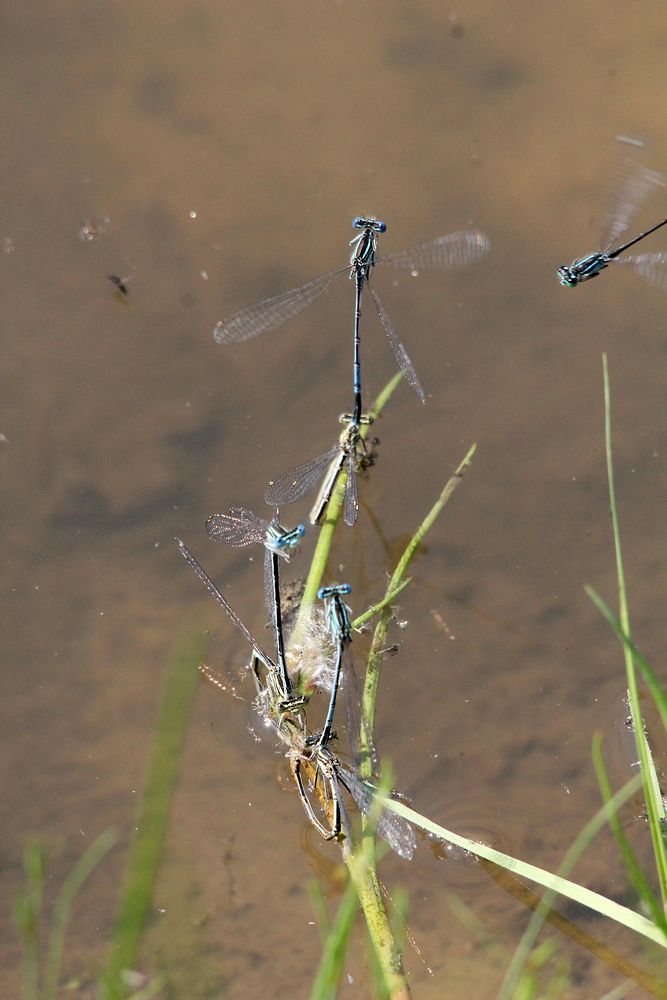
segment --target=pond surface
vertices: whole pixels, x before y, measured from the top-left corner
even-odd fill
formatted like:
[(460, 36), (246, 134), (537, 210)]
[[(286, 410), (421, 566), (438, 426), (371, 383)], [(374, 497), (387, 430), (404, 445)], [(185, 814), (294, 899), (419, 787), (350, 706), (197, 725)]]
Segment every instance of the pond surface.
[[(664, 296), (621, 268), (575, 290), (559, 287), (555, 267), (596, 249), (617, 132), (645, 137), (647, 165), (667, 171), (667, 141), (660, 97), (667, 86), (667, 18), (662, 5), (480, 3), (305, 1), (235, 5), (167, 0), (160, 4), (4, 4), (2, 295), (5, 322), (2, 351), (3, 711), (4, 900), (18, 893), (24, 841), (39, 834), (51, 856), (49, 900), (83, 850), (107, 826), (119, 827), (122, 842), (91, 879), (74, 908), (63, 972), (89, 981), (104, 955), (166, 664), (175, 641), (195, 618), (211, 628), (211, 664), (239, 671), (247, 651), (177, 554), (173, 536), (186, 539), (253, 631), (264, 629), (260, 557), (210, 544), (202, 528), (207, 514), (237, 504), (260, 509), (267, 480), (333, 444), (340, 410), (350, 408), (351, 286), (341, 279), (297, 321), (246, 344), (222, 348), (211, 337), (220, 317), (346, 262), (353, 215), (375, 214), (388, 222), (381, 246), (392, 251), (471, 225), (491, 235), (492, 254), (466, 270), (422, 275), (377, 270), (376, 286), (422, 377), (429, 400), (423, 408), (403, 383), (378, 424), (380, 459), (360, 485), (361, 511), (355, 531), (340, 530), (331, 575), (352, 582), (355, 612), (377, 598), (404, 545), (473, 441), (478, 445), (472, 468), (427, 539), (391, 633), (401, 652), (385, 660), (378, 716), (378, 746), (416, 808), (436, 821), (552, 870), (600, 802), (589, 751), (593, 733), (601, 730), (612, 779), (618, 787), (633, 773), (621, 650), (582, 589), (589, 582), (613, 603), (615, 581), (603, 441), (602, 353), (607, 351), (611, 375), (616, 475), (633, 625), (639, 646), (657, 668), (664, 662), (667, 350)], [(253, 708), (202, 685), (193, 715), (145, 957), (147, 973), (165, 967), (178, 997), (307, 997), (321, 950), (307, 880), (318, 877), (333, 907), (340, 892), (339, 851), (310, 830), (270, 738), (253, 739)], [(452, 916), (448, 896), (457, 894), (510, 956), (530, 914), (469, 861), (437, 855), (422, 841), (412, 864), (386, 857), (382, 878), (409, 891), (412, 932), (425, 959), (405, 954), (415, 997), (495, 996), (508, 961)], [(632, 902), (615, 846), (602, 835), (574, 872), (590, 888)], [(571, 998), (600, 996), (624, 978), (559, 936), (560, 953), (571, 962)], [(363, 371), (371, 397), (392, 377), (394, 361), (369, 300), (363, 326)], [(563, 907), (620, 954), (647, 967), (656, 961), (640, 941)], [(4, 906), (0, 996), (19, 996), (20, 951)], [(363, 947), (356, 943), (341, 996), (366, 996)], [(638, 224), (652, 225), (666, 213), (664, 195), (646, 204)], [(292, 565), (295, 577), (306, 572), (313, 534)], [(282, 513), (289, 525), (308, 516), (306, 502)], [(634, 812), (627, 823), (640, 849), (645, 837)], [(124, 296), (107, 276), (126, 281)]]

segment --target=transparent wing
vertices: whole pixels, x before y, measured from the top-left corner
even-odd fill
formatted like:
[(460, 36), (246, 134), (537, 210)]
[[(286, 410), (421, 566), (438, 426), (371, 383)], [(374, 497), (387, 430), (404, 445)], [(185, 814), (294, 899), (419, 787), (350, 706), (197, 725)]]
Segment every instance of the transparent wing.
[(666, 183), (663, 175), (647, 168), (638, 161), (630, 157), (622, 157), (617, 165), (608, 194), (601, 236), (601, 249), (606, 252), (626, 231), (630, 223), (637, 213), (642, 203), (649, 194)]
[(216, 323), (213, 332), (214, 339), (221, 344), (238, 343), (275, 328), (294, 318), (320, 296), (328, 287), (331, 281), (341, 270), (327, 272), (298, 287), (261, 301), (254, 305), (238, 311)]
[[(412, 828), (406, 820), (387, 809), (383, 809), (377, 823), (377, 832), (399, 856), (407, 860), (412, 860), (416, 847), (416, 837)], [(355, 801), (360, 811), (366, 816), (372, 808), (376, 790), (373, 786), (361, 780), (357, 775), (338, 764), (336, 770), (339, 779)]]
[(612, 263), (630, 266), (638, 274), (650, 284), (662, 290), (667, 290), (667, 251), (658, 252), (635, 255), (625, 255), (614, 259)]
[(275, 665), (272, 659), (264, 652), (250, 632), (229, 604), (192, 553), (180, 539), (176, 538), (181, 553), (214, 599), (221, 606), (240, 632), (252, 647), (258, 658), (270, 669), (275, 669)]
[(388, 316), (374, 288), (370, 286), (371, 294), (379, 317), (393, 351), (400, 370), (422, 404), (426, 402), (426, 398), (422, 385), (414, 367)]
[(276, 619), (275, 589), (274, 574), (278, 574), (278, 569), (277, 556), (274, 561), (274, 554), (270, 549), (266, 548), (264, 558), (264, 587), (265, 607), (268, 621), (275, 632), (277, 626)]
[(241, 507), (233, 507), (226, 513), (219, 513), (210, 515), (205, 526), (209, 537), (216, 541), (236, 547), (244, 547), (265, 541), (269, 522), (259, 517), (253, 512)]
[(416, 271), (424, 270), (455, 268), (478, 260), (490, 250), (490, 241), (488, 236), (479, 230), (467, 230), (452, 233), (418, 245), (403, 251), (387, 253), (377, 257), (377, 263)]
[(274, 507), (294, 502), (300, 499), (309, 492), (322, 477), (330, 464), (340, 451), (340, 445), (336, 444), (332, 449), (325, 453), (284, 473), (271, 482), (265, 492), (265, 502), (270, 506)]
[(351, 756), (356, 768), (360, 767), (363, 757), (360, 738), (362, 724), (364, 732), (367, 751), (374, 772), (379, 773), (379, 761), (368, 723), (363, 711), (361, 690), (351, 651), (350, 642), (346, 642), (343, 653), (342, 670), (342, 686), (345, 703), (348, 737)]
[(356, 449), (352, 448), (347, 459), (347, 480), (345, 488), (344, 503), (344, 508), (343, 513), (345, 522), (348, 526), (353, 527), (357, 520), (359, 507), (358, 502), (357, 477), (356, 468)]

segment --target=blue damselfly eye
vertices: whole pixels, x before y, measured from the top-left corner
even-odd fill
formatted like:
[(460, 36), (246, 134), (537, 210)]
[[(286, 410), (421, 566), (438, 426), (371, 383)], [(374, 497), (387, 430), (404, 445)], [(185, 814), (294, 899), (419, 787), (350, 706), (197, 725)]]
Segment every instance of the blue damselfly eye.
[(358, 216), (353, 219), (352, 224), (352, 228), (364, 228), (365, 224), (365, 220), (362, 216)]
[(387, 227), (385, 222), (377, 219), (374, 227), (378, 232), (382, 233), (386, 232)]

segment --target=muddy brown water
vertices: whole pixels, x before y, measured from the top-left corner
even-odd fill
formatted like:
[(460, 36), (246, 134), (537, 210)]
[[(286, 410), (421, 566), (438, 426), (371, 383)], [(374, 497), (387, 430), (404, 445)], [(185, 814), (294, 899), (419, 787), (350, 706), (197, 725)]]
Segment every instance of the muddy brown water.
[[(342, 279), (296, 323), (244, 345), (223, 350), (210, 335), (222, 315), (344, 262), (354, 214), (375, 213), (388, 222), (383, 246), (396, 249), (472, 224), (490, 233), (490, 258), (457, 274), (376, 274), (376, 284), (430, 395), (425, 408), (401, 385), (379, 425), (380, 461), (362, 482), (359, 524), (339, 537), (332, 574), (351, 580), (355, 611), (379, 595), (387, 570), (472, 441), (479, 445), (472, 469), (429, 537), (401, 601), (400, 653), (384, 663), (377, 741), (415, 807), (450, 828), (481, 837), (530, 862), (553, 868), (599, 803), (590, 757), (591, 735), (601, 729), (616, 784), (630, 776), (633, 757), (624, 729), (624, 672), (620, 650), (581, 589), (589, 581), (612, 601), (615, 588), (604, 462), (601, 353), (609, 353), (619, 500), (633, 621), (638, 642), (658, 670), (664, 658), (667, 340), (664, 297), (621, 270), (573, 291), (559, 287), (554, 268), (596, 247), (615, 132), (645, 136), (649, 166), (667, 169), (663, 106), (667, 20), (659, 4), (573, 4), (324, 3), (287, 4), (3, 5), (2, 305), (3, 756), (3, 891), (0, 996), (19, 997), (20, 957), (7, 905), (20, 887), (25, 838), (39, 834), (51, 855), (48, 900), (91, 839), (111, 824), (121, 831), (120, 846), (90, 879), (73, 912), (63, 973), (89, 981), (103, 958), (167, 657), (179, 632), (200, 612), (213, 629), (211, 663), (242, 664), (245, 650), (176, 553), (174, 534), (190, 543), (251, 627), (263, 629), (260, 559), (210, 545), (202, 529), (207, 514), (236, 503), (258, 508), (269, 477), (333, 444), (339, 411), (349, 407), (351, 289)], [(320, 948), (306, 881), (317, 874), (333, 906), (338, 894), (337, 849), (313, 837), (270, 739), (259, 740), (251, 708), (202, 686), (195, 707), (144, 959), (147, 973), (165, 967), (180, 997), (308, 996)], [(412, 931), (433, 974), (409, 950), (406, 959), (416, 997), (495, 996), (506, 962), (452, 917), (446, 894), (456, 892), (511, 953), (528, 915), (470, 862), (438, 859), (424, 842), (411, 865), (387, 857), (383, 878), (409, 889)], [(614, 846), (603, 836), (575, 871), (592, 888), (630, 901)], [(392, 376), (392, 356), (368, 302), (363, 325), (364, 379), (372, 395)], [(571, 998), (598, 996), (623, 978), (559, 938), (572, 967)], [(655, 968), (656, 956), (629, 936), (579, 913), (586, 927), (631, 959)], [(352, 947), (341, 996), (367, 995), (362, 948)], [(648, 225), (666, 213), (658, 196), (643, 211)], [(126, 298), (106, 278), (130, 276)], [(289, 523), (306, 516), (306, 503), (284, 514)], [(305, 572), (311, 538), (293, 568)], [(84, 226), (96, 226), (98, 239), (81, 241)], [(638, 846), (643, 830), (628, 820)]]

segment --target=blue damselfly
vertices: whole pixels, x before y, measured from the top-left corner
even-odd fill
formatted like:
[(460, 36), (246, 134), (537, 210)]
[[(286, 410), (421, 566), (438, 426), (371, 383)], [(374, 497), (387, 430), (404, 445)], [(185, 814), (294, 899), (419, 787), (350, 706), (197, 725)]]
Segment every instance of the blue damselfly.
[[(325, 619), (328, 632), (335, 649), (334, 670), (329, 704), (324, 725), (320, 733), (314, 737), (315, 744), (325, 746), (333, 737), (333, 722), (338, 691), (340, 686), (344, 660), (346, 661), (346, 674), (344, 682), (346, 701), (348, 706), (352, 697), (350, 674), (353, 669), (349, 655), (349, 648), (352, 641), (352, 632), (348, 609), (344, 602), (343, 598), (351, 593), (351, 587), (348, 583), (318, 588), (317, 597), (325, 602)], [(348, 708), (348, 726), (350, 718), (350, 712)], [(354, 734), (350, 734), (351, 740)]]
[(610, 190), (601, 238), (601, 249), (582, 258), (574, 260), (571, 265), (563, 265), (557, 269), (560, 282), (564, 286), (575, 287), (580, 283), (595, 277), (611, 263), (627, 265), (650, 283), (660, 288), (667, 287), (667, 253), (663, 251), (643, 254), (620, 256), (627, 250), (667, 223), (667, 218), (613, 249), (611, 248), (626, 231), (645, 198), (658, 187), (664, 187), (665, 181), (663, 175), (647, 168), (636, 160), (629, 158), (622, 161), (618, 169), (616, 178)]
[(263, 300), (250, 307), (238, 311), (217, 323), (214, 329), (214, 338), (218, 343), (225, 344), (241, 342), (273, 329), (294, 318), (326, 291), (336, 275), (347, 272), (355, 281), (354, 361), (354, 410), (350, 419), (357, 424), (361, 421), (360, 324), (362, 291), (365, 285), (369, 286), (376, 309), (401, 371), (421, 402), (425, 402), (425, 394), (413, 365), (375, 290), (370, 284), (371, 272), (376, 265), (386, 265), (409, 270), (416, 276), (422, 270), (453, 268), (478, 260), (489, 250), (490, 242), (485, 234), (477, 230), (467, 230), (449, 234), (404, 250), (381, 254), (376, 253), (378, 235), (386, 232), (386, 224), (373, 217), (357, 216), (351, 224), (362, 232), (349, 243), (353, 248), (348, 265), (325, 273), (298, 287)]
[(211, 514), (206, 521), (206, 531), (213, 540), (239, 548), (261, 543), (264, 547), (264, 587), (266, 611), (273, 626), (279, 667), (284, 676), (288, 674), (285, 657), (282, 621), (279, 558), (289, 559), (289, 551), (296, 547), (305, 533), (304, 525), (300, 525), (288, 531), (274, 519), (269, 522), (243, 507), (233, 507), (226, 513)]

